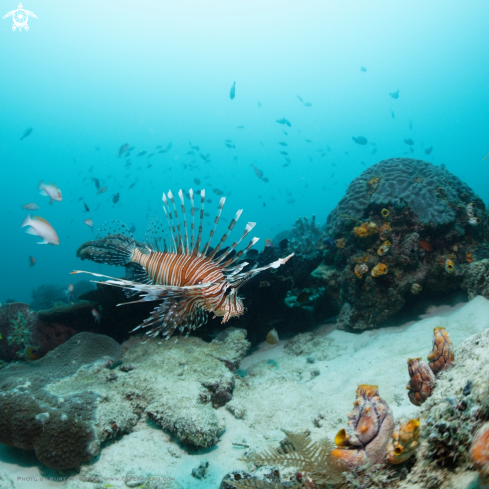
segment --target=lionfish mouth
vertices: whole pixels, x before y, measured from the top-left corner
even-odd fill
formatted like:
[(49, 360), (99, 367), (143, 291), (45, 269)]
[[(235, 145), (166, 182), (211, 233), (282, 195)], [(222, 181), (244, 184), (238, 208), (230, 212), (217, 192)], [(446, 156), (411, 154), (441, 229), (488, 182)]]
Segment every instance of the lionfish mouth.
[(242, 300), (237, 293), (239, 287), (262, 271), (284, 265), (294, 254), (275, 261), (264, 267), (242, 271), (249, 263), (237, 261), (259, 240), (254, 237), (246, 247), (236, 253), (236, 248), (255, 226), (254, 222), (248, 222), (241, 237), (227, 249), (221, 251), (222, 246), (233, 229), (243, 210), (238, 211), (215, 248), (209, 248), (218, 224), (225, 201), (225, 196), (220, 199), (218, 210), (207, 244), (201, 250), (205, 197), (205, 189), (200, 192), (200, 216), (197, 236), (195, 238), (195, 215), (194, 194), (191, 188), (187, 197), (190, 201), (191, 226), (189, 233), (183, 191), (179, 191), (181, 219), (172, 192), (163, 193), (163, 208), (168, 223), (167, 234), (163, 234), (164, 227), (159, 219), (151, 219), (143, 242), (136, 242), (127, 226), (117, 221), (107, 222), (100, 237), (83, 245), (83, 257), (101, 263), (126, 267), (126, 279), (120, 279), (90, 272), (75, 271), (71, 273), (88, 273), (97, 277), (110, 279), (100, 283), (123, 288), (128, 297), (139, 294), (140, 298), (131, 302), (161, 301), (148, 318), (133, 330), (151, 327), (147, 334), (153, 336), (160, 334), (168, 340), (176, 329), (192, 331), (207, 322), (208, 313), (212, 312), (217, 316), (223, 316), (223, 324), (231, 318), (244, 314), (245, 310)]

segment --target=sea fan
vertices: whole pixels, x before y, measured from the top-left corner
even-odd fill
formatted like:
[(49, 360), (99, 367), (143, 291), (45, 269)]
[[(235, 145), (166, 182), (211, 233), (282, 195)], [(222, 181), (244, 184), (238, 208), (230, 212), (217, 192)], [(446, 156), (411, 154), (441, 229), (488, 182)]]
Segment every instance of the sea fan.
[[(257, 465), (280, 465), (286, 467), (293, 467), (303, 474), (304, 483), (295, 483), (292, 488), (311, 487), (319, 487), (324, 484), (336, 484), (342, 481), (342, 468), (335, 464), (332, 458), (331, 453), (335, 446), (329, 439), (323, 439), (313, 443), (308, 434), (296, 434), (283, 430), (286, 435), (289, 443), (282, 448), (274, 449), (269, 449), (260, 454), (247, 457), (241, 460), (252, 462)], [(286, 487), (282, 484), (253, 480), (242, 480), (238, 481), (228, 481), (238, 489), (252, 488), (263, 489), (281, 489)], [(312, 483), (305, 482), (308, 478)]]

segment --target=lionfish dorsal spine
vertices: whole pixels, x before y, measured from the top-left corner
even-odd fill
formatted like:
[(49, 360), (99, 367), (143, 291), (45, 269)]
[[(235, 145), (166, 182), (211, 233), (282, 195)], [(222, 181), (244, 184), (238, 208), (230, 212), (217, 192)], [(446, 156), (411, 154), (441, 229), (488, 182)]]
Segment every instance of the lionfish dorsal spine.
[(182, 190), (180, 189), (178, 193), (179, 198), (180, 198), (182, 214), (183, 223), (185, 234), (185, 254), (189, 254), (189, 241), (188, 234), (187, 221), (185, 207), (184, 198)]
[(214, 225), (209, 235), (209, 240), (206, 245), (203, 252), (203, 256), (205, 257), (209, 248), (211, 242), (218, 224), (226, 199), (225, 197), (221, 197), (219, 204), (218, 209), (216, 216), (214, 220)]
[[(226, 240), (236, 224), (243, 211), (242, 209), (237, 211), (235, 217), (231, 221), (228, 227), (228, 231), (223, 235), (220, 241), (216, 247), (213, 251), (209, 256), (210, 259), (213, 259), (216, 254)], [(224, 253), (224, 256), (226, 256), (238, 245), (240, 241), (233, 243), (229, 250)], [(217, 264), (224, 258), (221, 257)]]
[(193, 250), (194, 246), (195, 232), (195, 211), (194, 198), (193, 189), (189, 189), (189, 195), (191, 203), (191, 214), (192, 218), (191, 231), (192, 231), (190, 247), (189, 253)]
[(169, 231), (172, 239), (173, 246), (171, 250), (172, 252), (176, 252), (177, 248), (175, 237), (173, 232), (174, 228), (174, 225), (172, 231), (172, 221), (173, 221), (167, 198), (165, 193), (163, 193), (162, 200), (164, 204), (163, 207), (164, 212), (167, 219)]
[(196, 242), (192, 252), (192, 256), (199, 256), (200, 245), (201, 241), (203, 225), (204, 214), (205, 198), (205, 189), (202, 189), (200, 194), (201, 196), (201, 201), (200, 218), (198, 234)]
[(180, 222), (173, 195), (170, 189), (168, 192), (168, 197), (172, 203), (174, 215), (175, 217), (175, 221), (177, 225), (178, 237), (178, 245), (177, 254), (181, 254), (183, 249), (184, 249), (184, 245), (181, 230)]
[[(251, 231), (257, 223), (252, 222), (248, 222), (246, 226), (243, 234), (241, 238), (231, 246), (232, 247), (217, 260), (216, 264), (220, 264), (242, 241)], [(245, 249), (240, 251), (233, 257), (223, 264), (222, 266), (226, 267), (230, 265), (239, 259), (245, 253), (252, 247), (255, 245), (259, 238), (254, 237), (250, 242)]]

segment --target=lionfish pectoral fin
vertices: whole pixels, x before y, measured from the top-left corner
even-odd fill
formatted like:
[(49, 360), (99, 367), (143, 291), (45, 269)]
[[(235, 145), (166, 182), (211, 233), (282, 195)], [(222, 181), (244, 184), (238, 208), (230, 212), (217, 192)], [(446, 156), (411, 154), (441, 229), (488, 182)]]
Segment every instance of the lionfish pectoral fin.
[(146, 333), (150, 336), (156, 336), (160, 333), (167, 341), (177, 328), (183, 332), (186, 329), (193, 330), (203, 325), (207, 320), (207, 314), (205, 310), (201, 308), (199, 302), (196, 298), (195, 293), (189, 293), (188, 296), (174, 298), (165, 301), (159, 306), (155, 308), (148, 319), (144, 320), (142, 324), (135, 329), (151, 327), (151, 330)]
[[(152, 283), (153, 280), (147, 272), (145, 268), (138, 264), (134, 263), (130, 263), (130, 264), (126, 266), (127, 270), (126, 274), (129, 281), (148, 285)], [(137, 294), (138, 292), (137, 290), (125, 289), (124, 291), (127, 298), (131, 297)]]

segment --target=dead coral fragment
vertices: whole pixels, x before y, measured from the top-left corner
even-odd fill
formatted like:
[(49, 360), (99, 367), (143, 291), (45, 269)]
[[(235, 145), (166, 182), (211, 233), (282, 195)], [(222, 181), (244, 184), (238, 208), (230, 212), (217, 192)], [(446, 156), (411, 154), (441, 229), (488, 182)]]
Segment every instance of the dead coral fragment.
[(378, 233), (378, 228), (376, 224), (372, 222), (365, 222), (358, 227), (354, 227), (353, 232), (353, 234), (357, 237), (361, 237), (361, 238), (370, 236)]
[(384, 264), (380, 263), (374, 267), (371, 272), (371, 275), (374, 277), (378, 277), (382, 275), (387, 274), (388, 270), (387, 266)]
[(411, 380), (408, 383), (406, 388), (409, 390), (408, 395), (412, 404), (419, 406), (429, 398), (432, 395), (436, 380), (432, 371), (428, 365), (419, 358), (414, 359), (408, 359), (408, 369)]
[(360, 385), (357, 390), (357, 399), (354, 403), (354, 408), (348, 415), (349, 420), (347, 428), (339, 431), (335, 438), (338, 448), (333, 451), (332, 455), (337, 461), (337, 465), (353, 469), (367, 463), (374, 464), (383, 462), (388, 444), (394, 431), (394, 421), (392, 412), (387, 404), (378, 394), (378, 386), (366, 385)]
[(368, 273), (368, 265), (367, 265), (364, 263), (360, 264), (357, 264), (354, 269), (354, 272), (357, 277), (357, 278), (361, 279), (365, 273)]
[(389, 445), (387, 451), (388, 451), (387, 455), (388, 461), (392, 464), (399, 464), (404, 462), (410, 458), (414, 453), (419, 445), (420, 428), (419, 430), (420, 423), (418, 419), (411, 419), (400, 427), (399, 430), (395, 431), (393, 435), (393, 440)]
[(472, 462), (479, 471), (479, 475), (478, 488), (485, 489), (489, 488), (489, 423), (485, 423), (476, 433), (470, 450), (470, 457)]
[(453, 346), (447, 331), (442, 326), (437, 328), (434, 328), (433, 349), (427, 358), (429, 361), (429, 366), (435, 376), (440, 372), (451, 367), (454, 361)]

